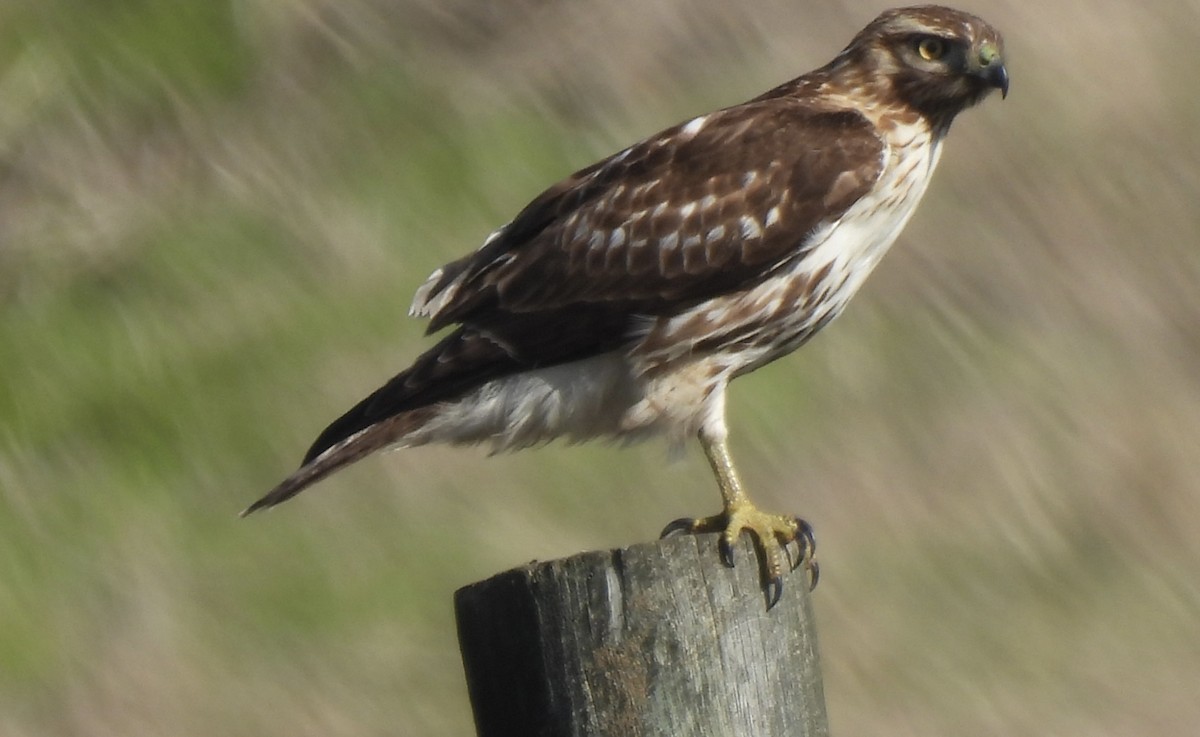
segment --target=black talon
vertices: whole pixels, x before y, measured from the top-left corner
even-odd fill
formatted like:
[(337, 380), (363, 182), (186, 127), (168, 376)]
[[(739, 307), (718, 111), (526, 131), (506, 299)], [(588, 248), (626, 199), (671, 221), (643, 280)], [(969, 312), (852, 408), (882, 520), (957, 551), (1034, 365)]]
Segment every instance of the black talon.
[(793, 517), (798, 527), (796, 541), (800, 548), (801, 555), (799, 563), (805, 563), (810, 579), (809, 586), (810, 591), (814, 590), (819, 580), (820, 574), (819, 563), (815, 560), (816, 542), (813, 526), (807, 521), (799, 517)]
[(801, 542), (802, 547), (810, 556), (815, 554), (816, 544), (813, 527), (809, 522), (799, 517), (795, 517), (794, 519), (798, 526), (797, 537), (796, 539)]
[(728, 541), (724, 534), (719, 539), (718, 549), (720, 557), (724, 565), (730, 568), (734, 568), (734, 552), (732, 544)]
[(780, 546), (787, 556), (789, 571), (793, 571), (801, 565), (804, 561), (804, 545), (799, 540), (795, 541), (798, 545), (799, 549), (799, 554), (794, 557), (790, 543), (786, 543), (780, 539)]
[(764, 592), (766, 597), (768, 610), (774, 607), (779, 601), (782, 595), (783, 581), (781, 576), (776, 576), (769, 579), (766, 584)]
[(684, 534), (690, 533), (694, 530), (695, 520), (691, 518), (679, 518), (666, 525), (660, 534), (660, 539), (679, 533)]

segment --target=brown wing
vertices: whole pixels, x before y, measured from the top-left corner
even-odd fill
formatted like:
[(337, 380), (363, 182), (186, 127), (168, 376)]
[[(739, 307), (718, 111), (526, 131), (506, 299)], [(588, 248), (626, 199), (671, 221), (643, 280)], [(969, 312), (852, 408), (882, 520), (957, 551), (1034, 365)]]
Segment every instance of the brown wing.
[(667, 130), (570, 177), (540, 195), (480, 250), (441, 269), (440, 279), (426, 289), (426, 299), (436, 304), (429, 331), (499, 313), (539, 313), (574, 305), (604, 305), (609, 309), (657, 315), (740, 287), (805, 252), (806, 237), (818, 226), (835, 220), (873, 185), (882, 170), (884, 145), (867, 119), (856, 112), (815, 109), (800, 101), (785, 98), (752, 101)]

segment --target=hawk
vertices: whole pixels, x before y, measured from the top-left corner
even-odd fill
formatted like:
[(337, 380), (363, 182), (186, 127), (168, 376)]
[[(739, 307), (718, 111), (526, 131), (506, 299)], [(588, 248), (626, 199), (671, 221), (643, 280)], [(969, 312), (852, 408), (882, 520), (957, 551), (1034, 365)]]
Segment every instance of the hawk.
[(672, 522), (663, 533), (720, 531), (720, 558), (732, 566), (732, 543), (745, 531), (754, 539), (769, 606), (779, 599), (789, 544), (797, 543), (812, 586), (817, 576), (811, 527), (798, 517), (762, 512), (749, 501), (727, 447), (726, 392), (729, 381), (797, 349), (841, 312), (906, 224), (925, 191), (954, 117), (996, 88), (1006, 97), (1008, 85), (1001, 35), (982, 19), (949, 7), (923, 6), (888, 10), (871, 22), (828, 64), (754, 98), (664, 130), (569, 176), (541, 193), (471, 254), (437, 269), (417, 291), (409, 314), (429, 318), (429, 333), (454, 328), (404, 370), (328, 426), (309, 449), (299, 469), (242, 513), (278, 504), (332, 473), (381, 448), (487, 443), (495, 450), (519, 449), (559, 438), (575, 442), (600, 437), (634, 440), (661, 434), (678, 443), (697, 436), (711, 466), (724, 503), (719, 515)]

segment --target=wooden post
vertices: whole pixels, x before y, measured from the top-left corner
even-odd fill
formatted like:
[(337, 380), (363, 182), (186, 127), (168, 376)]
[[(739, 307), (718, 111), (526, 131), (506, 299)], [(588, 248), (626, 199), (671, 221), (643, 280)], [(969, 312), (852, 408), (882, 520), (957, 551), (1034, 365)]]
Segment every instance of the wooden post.
[(768, 612), (753, 548), (744, 535), (736, 549), (736, 568), (726, 568), (718, 558), (716, 535), (684, 536), (607, 552), (593, 552), (546, 563), (534, 562), (459, 590), (455, 598), (460, 645), (479, 737), (827, 737), (828, 731), (814, 625), (804, 570), (786, 576), (781, 600)]

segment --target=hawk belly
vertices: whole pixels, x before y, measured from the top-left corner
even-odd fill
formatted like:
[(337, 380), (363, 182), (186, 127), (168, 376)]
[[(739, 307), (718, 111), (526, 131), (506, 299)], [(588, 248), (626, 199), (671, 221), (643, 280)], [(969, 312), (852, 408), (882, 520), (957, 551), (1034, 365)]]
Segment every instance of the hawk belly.
[(674, 446), (692, 438), (707, 418), (724, 409), (723, 389), (733, 370), (724, 356), (710, 356), (674, 364), (669, 370), (650, 375), (639, 373), (637, 364), (627, 352), (615, 351), (579, 361), (510, 375), (488, 382), (459, 398), (416, 411), (426, 416), (393, 444), (400, 448), (432, 443), (485, 444), (494, 452), (516, 450), (558, 439), (571, 443), (606, 437), (634, 443), (652, 436), (666, 435)]
[(488, 444), (493, 452), (520, 449), (559, 438), (572, 442), (619, 434), (625, 412), (643, 398), (643, 385), (636, 377), (631, 362), (621, 352), (611, 352), (579, 361), (525, 371), (489, 381), (460, 397), (428, 408), (429, 418), (397, 441), (396, 445), (404, 447), (431, 443)]

